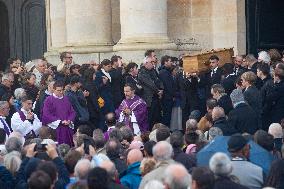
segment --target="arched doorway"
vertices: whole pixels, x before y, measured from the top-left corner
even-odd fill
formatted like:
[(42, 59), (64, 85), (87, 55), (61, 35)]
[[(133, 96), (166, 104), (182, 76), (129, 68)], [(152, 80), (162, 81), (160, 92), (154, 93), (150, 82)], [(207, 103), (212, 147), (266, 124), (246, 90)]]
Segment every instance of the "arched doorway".
[(9, 32), (9, 26), (8, 11), (6, 5), (2, 2), (0, 0), (0, 70), (4, 70), (7, 60), (10, 56), (10, 49)]

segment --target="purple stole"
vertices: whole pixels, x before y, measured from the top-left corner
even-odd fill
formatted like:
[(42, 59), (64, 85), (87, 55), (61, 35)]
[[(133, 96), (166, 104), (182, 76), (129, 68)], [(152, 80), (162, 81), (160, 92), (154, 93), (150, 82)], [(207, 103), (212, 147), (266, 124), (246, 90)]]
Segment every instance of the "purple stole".
[(3, 125), (5, 132), (9, 137), (10, 134), (10, 127), (6, 124), (8, 123), (4, 122), (3, 118), (0, 118), (1, 122)]
[[(143, 100), (139, 98), (139, 99), (134, 102), (129, 106), (131, 107), (128, 107), (126, 100), (124, 100), (122, 101), (123, 107), (125, 107), (131, 110), (132, 113), (134, 114), (133, 110), (140, 104), (143, 103)], [(124, 121), (126, 125), (126, 126), (131, 127), (129, 128), (133, 129), (132, 127), (131, 118), (130, 116), (124, 116), (123, 122)]]
[[(33, 138), (37, 137), (36, 136), (35, 132), (33, 130), (25, 136), (26, 139)], [(19, 113), (20, 117), (23, 122), (26, 120), (27, 120), (25, 115), (24, 114), (20, 109), (19, 111), (16, 111)]]

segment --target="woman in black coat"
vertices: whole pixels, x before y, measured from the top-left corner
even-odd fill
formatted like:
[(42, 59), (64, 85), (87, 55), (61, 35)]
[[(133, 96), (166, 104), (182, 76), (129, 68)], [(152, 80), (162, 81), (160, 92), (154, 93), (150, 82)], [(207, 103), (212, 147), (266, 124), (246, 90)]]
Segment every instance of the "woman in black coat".
[(141, 85), (139, 84), (137, 76), (138, 76), (138, 65), (136, 63), (132, 62), (128, 64), (125, 70), (126, 73), (123, 76), (123, 85), (125, 85), (127, 83), (132, 84), (132, 86), (135, 86), (135, 94), (139, 96), (141, 96), (143, 91), (143, 89)]

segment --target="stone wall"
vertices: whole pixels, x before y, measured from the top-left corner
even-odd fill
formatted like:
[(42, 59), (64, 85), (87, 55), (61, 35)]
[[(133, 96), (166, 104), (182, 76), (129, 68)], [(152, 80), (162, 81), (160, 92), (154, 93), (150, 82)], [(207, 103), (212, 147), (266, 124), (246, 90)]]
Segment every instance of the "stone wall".
[(74, 62), (81, 63), (91, 60), (101, 61), (104, 58), (108, 58), (115, 53), (123, 56), (126, 62), (132, 61), (141, 62), (143, 58), (143, 52), (147, 49), (157, 49), (158, 56), (164, 53), (177, 56), (183, 53), (189, 53), (199, 51), (204, 51), (219, 48), (223, 48), (234, 47), (235, 53), (242, 54), (246, 52), (245, 9), (245, 0), (46, 0), (47, 10), (48, 51), (45, 56), (52, 62), (58, 61), (58, 53), (64, 51), (70, 51), (74, 53)]

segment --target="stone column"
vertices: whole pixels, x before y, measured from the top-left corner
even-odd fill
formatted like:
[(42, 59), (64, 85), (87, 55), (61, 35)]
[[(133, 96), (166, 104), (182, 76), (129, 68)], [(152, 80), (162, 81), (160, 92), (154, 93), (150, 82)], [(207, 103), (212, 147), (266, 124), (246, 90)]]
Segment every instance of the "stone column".
[[(87, 48), (86, 52), (87, 51), (98, 52), (103, 52), (112, 51), (113, 43), (112, 36), (112, 32), (111, 9), (111, 0), (66, 0), (66, 20), (67, 42), (67, 46), (72, 47), (80, 47)], [(91, 46), (92, 48), (88, 50)]]
[(48, 46), (48, 49), (54, 48), (63, 47), (66, 45), (66, 26), (65, 7), (65, 0), (47, 0), (46, 3), (47, 23)]
[(121, 34), (121, 38), (119, 42), (114, 47), (115, 51), (133, 50), (156, 49), (164, 49), (173, 50), (177, 48), (175, 44), (169, 40), (167, 30), (167, 0), (120, 0), (120, 12)]
[(212, 30), (213, 48), (217, 48), (234, 47), (235, 53), (240, 54), (246, 54), (246, 29), (245, 6), (245, 0), (212, 0)]

